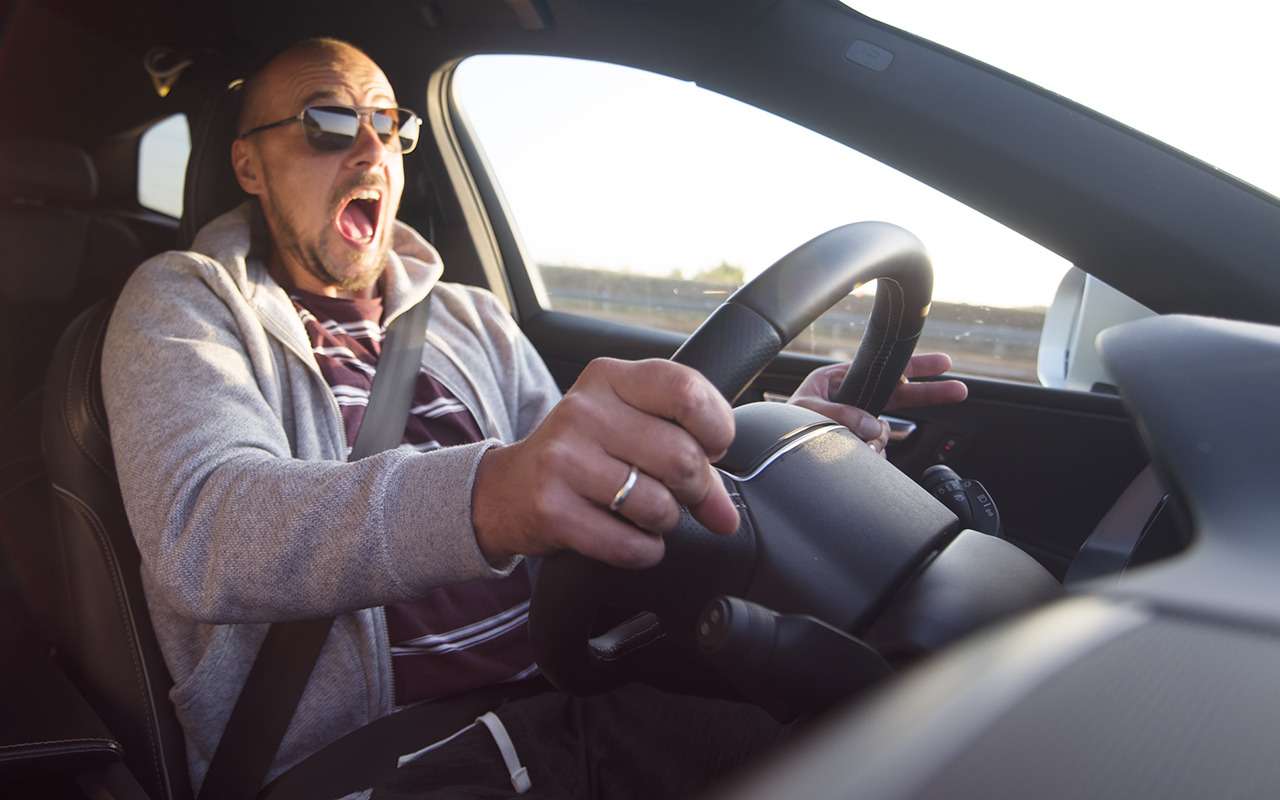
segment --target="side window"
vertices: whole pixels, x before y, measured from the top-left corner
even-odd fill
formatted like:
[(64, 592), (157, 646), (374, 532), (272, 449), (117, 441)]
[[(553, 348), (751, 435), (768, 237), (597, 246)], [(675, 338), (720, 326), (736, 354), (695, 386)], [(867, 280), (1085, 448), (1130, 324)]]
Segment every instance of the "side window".
[[(1037, 383), (1037, 349), (1047, 309), (1071, 263), (942, 193), (856, 151), (777, 116), (682, 81), (610, 64), (537, 56), (475, 56), (458, 66), (453, 97), (468, 118), (498, 179), (551, 308), (684, 333), (692, 331), (727, 294), (797, 246), (832, 227), (865, 219), (895, 222), (919, 236), (931, 253), (935, 271), (934, 303), (919, 349), (950, 352), (960, 373)], [(874, 286), (867, 286), (835, 306), (792, 343), (789, 350), (841, 358), (853, 354), (870, 308)]]
[(188, 122), (184, 114), (175, 114), (156, 123), (143, 133), (139, 143), (138, 166), (138, 202), (144, 208), (174, 217), (181, 217), (182, 212), (184, 180), (187, 162), (191, 146)]

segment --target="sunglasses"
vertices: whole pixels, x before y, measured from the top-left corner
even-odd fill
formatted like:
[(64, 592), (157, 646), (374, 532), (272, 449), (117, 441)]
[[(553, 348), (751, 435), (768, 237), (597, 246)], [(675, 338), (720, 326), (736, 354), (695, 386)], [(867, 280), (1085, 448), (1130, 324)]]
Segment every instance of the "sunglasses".
[(301, 123), (308, 143), (317, 151), (334, 152), (350, 148), (357, 139), (362, 121), (367, 120), (384, 146), (393, 152), (408, 154), (414, 150), (418, 142), (421, 120), (413, 111), (403, 108), (375, 108), (332, 105), (306, 107), (297, 115), (255, 127), (237, 136), (240, 140), (263, 131), (297, 122)]

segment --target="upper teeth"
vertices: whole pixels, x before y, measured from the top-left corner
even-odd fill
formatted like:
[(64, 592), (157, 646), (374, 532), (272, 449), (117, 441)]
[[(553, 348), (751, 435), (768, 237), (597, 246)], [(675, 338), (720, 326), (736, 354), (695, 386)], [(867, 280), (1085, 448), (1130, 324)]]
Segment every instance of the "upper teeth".
[(376, 201), (380, 199), (380, 191), (370, 189), (358, 192), (352, 195), (352, 200), (371, 200)]

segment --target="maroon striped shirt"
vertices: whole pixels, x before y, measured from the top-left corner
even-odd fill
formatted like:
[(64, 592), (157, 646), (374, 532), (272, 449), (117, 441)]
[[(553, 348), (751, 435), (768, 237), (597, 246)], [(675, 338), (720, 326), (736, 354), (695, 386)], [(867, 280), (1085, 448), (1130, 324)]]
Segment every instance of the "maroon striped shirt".
[[(404, 705), (532, 675), (536, 672), (526, 630), (530, 589), (527, 571), (522, 563), (510, 576), (500, 579), (471, 581), (435, 588), (420, 600), (386, 606), (397, 705)], [(333, 392), (342, 415), (349, 453), (363, 419), (384, 336), (381, 298), (363, 299), (330, 298), (295, 290), (291, 293), (324, 379)], [(471, 412), (439, 381), (422, 369), (418, 376), (403, 442), (422, 452), (479, 441), (484, 438)]]

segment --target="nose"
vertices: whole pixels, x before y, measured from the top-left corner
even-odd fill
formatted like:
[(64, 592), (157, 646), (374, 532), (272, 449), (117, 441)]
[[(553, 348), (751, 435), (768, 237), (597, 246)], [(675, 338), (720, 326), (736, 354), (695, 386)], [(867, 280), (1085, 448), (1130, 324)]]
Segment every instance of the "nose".
[(349, 165), (367, 168), (373, 166), (377, 166), (386, 160), (387, 154), (386, 150), (371, 124), (367, 119), (361, 119), (355, 141), (349, 151), (347, 160)]

